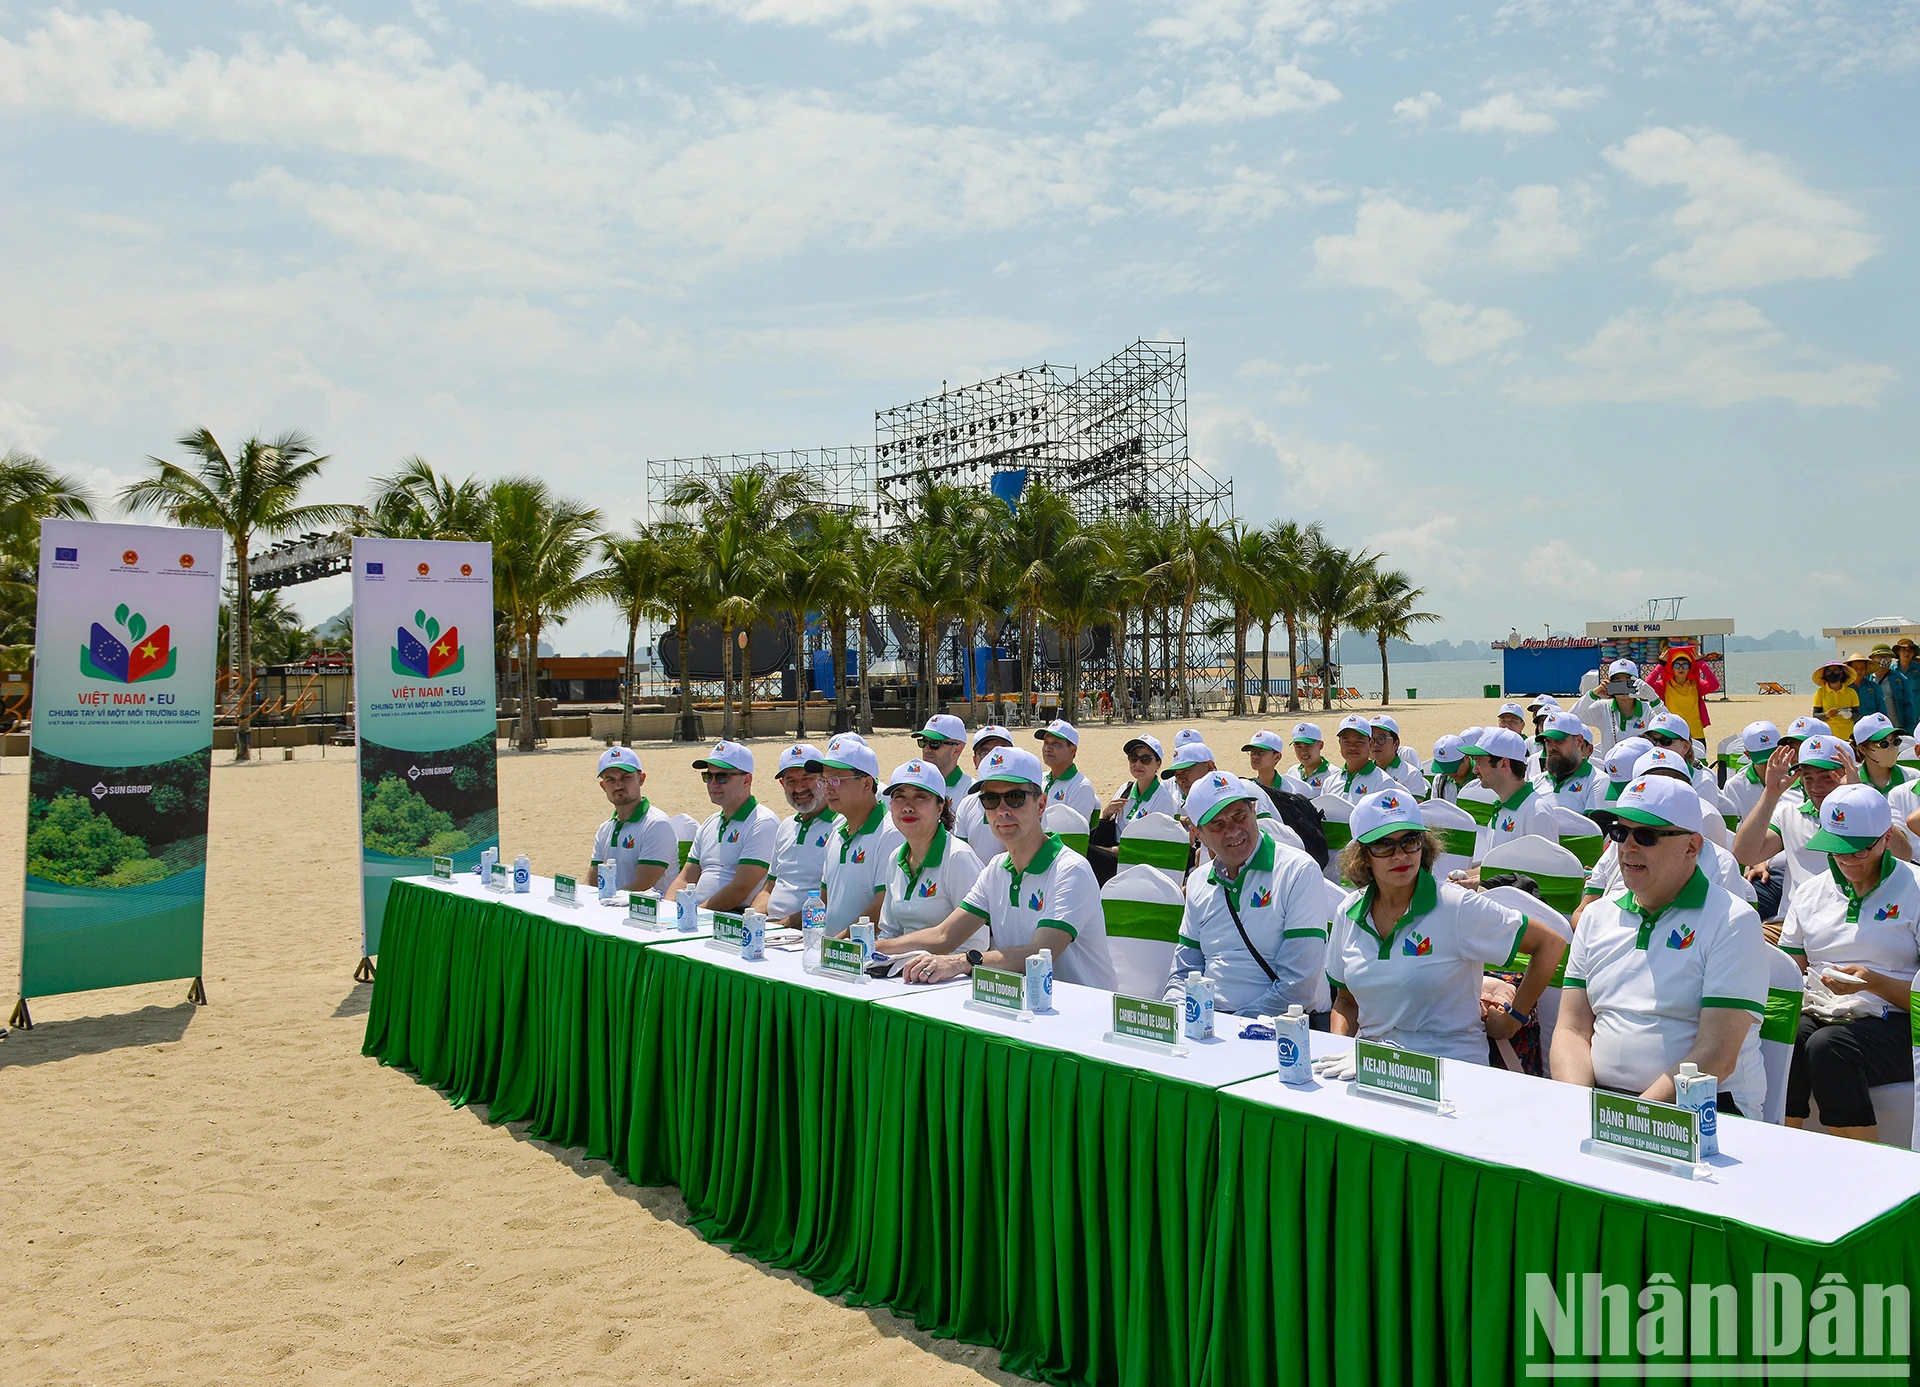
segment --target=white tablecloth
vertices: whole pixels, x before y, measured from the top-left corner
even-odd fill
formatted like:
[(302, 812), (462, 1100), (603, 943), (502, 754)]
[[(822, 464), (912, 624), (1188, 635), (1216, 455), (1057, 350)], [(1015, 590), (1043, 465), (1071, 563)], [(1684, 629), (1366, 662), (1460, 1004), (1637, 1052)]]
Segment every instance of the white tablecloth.
[[(815, 990), (835, 993), (866, 1001), (879, 1001), (929, 989), (913, 986), (897, 979), (867, 979), (864, 983), (805, 971), (800, 950), (768, 947), (763, 960), (744, 960), (735, 950), (718, 948), (701, 942), (676, 942), (666, 945), (690, 959), (722, 968), (768, 978)], [(932, 990), (944, 992), (952, 990), (952, 984)]]
[[(1388, 1101), (1351, 1095), (1346, 1082), (1289, 1088), (1270, 1075), (1234, 1086), (1228, 1092), (1263, 1104), (1309, 1114), (1480, 1161), (1535, 1172), (1567, 1183), (1669, 1206), (1679, 1206), (1813, 1243), (1833, 1243), (1920, 1194), (1920, 1157), (1900, 1149), (1843, 1140), (1723, 1115), (1718, 1124), (1722, 1155), (1707, 1159), (1715, 1174), (1695, 1181), (1581, 1152), (1579, 1143), (1591, 1135), (1590, 1090), (1471, 1064), (1447, 1062), (1442, 1091), (1458, 1111), (1446, 1117)], [(1351, 1039), (1316, 1032), (1312, 1039), (1315, 1056), (1351, 1048)]]
[(1055, 978), (1053, 1013), (1035, 1015), (1031, 1023), (967, 1008), (972, 984), (932, 989), (914, 987), (910, 995), (887, 1001), (885, 1005), (1040, 1047), (1066, 1051), (1210, 1087), (1221, 1087), (1277, 1070), (1277, 1042), (1241, 1040), (1237, 1034), (1251, 1018), (1218, 1016), (1213, 1039), (1206, 1041), (1183, 1040), (1190, 1050), (1186, 1056), (1162, 1055), (1129, 1045), (1116, 1045), (1101, 1038), (1112, 1028), (1112, 992), (1062, 982)]
[(595, 893), (583, 889), (577, 904), (570, 907), (551, 899), (553, 884), (551, 877), (532, 877), (529, 893), (496, 892), (481, 885), (476, 874), (457, 872), (450, 881), (430, 876), (399, 878), (412, 884), (487, 900), (554, 921), (644, 944), (702, 939), (712, 936), (712, 913), (702, 908), (699, 913), (700, 924), (696, 931), (651, 930), (634, 926), (629, 920), (625, 892), (616, 897), (616, 905), (601, 905)]

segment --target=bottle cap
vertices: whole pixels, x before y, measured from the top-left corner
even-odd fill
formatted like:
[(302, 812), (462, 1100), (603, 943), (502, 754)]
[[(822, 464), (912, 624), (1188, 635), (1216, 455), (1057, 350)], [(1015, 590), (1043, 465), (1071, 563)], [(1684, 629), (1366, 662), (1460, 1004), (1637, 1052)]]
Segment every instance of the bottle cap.
[(1288, 1018), (1296, 1018), (1304, 1015), (1302, 1004), (1290, 1004), (1287, 1013)]
[(1041, 948), (1038, 952), (1039, 957), (1051, 963), (1052, 959), (1052, 952), (1050, 948)]
[(1198, 971), (1190, 971), (1187, 975), (1188, 982), (1198, 982), (1202, 980), (1202, 974)]
[(1690, 1080), (1700, 1076), (1700, 1072), (1695, 1064), (1691, 1062), (1681, 1063), (1676, 1072), (1676, 1078)]

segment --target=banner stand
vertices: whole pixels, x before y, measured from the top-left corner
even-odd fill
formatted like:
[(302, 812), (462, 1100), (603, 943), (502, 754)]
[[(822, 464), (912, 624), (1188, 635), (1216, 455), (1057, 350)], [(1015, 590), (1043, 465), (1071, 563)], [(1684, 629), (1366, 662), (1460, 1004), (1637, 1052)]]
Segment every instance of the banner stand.
[(22, 995), (18, 1000), (16, 1006), (9, 1019), (8, 1026), (26, 1031), (32, 1031), (34, 1023), (31, 1018), (26, 998)]
[(375, 966), (373, 960), (370, 956), (363, 956), (360, 961), (354, 973), (354, 982), (359, 983), (371, 983), (375, 981)]
[(191, 983), (186, 1000), (190, 1003), (199, 1006), (209, 1005), (202, 977), (196, 976)]

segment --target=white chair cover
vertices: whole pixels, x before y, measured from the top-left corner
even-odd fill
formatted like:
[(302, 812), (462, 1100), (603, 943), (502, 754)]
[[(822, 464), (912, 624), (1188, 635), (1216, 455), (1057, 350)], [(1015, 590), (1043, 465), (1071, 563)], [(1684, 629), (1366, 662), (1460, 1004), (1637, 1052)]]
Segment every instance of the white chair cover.
[(1447, 850), (1437, 859), (1433, 870), (1436, 878), (1443, 878), (1454, 870), (1470, 870), (1478, 827), (1477, 823), (1469, 813), (1448, 801), (1422, 801), (1420, 807), (1424, 821), (1429, 828), (1438, 830), (1447, 841)]
[(1120, 866), (1150, 865), (1172, 873), (1177, 877), (1185, 871), (1190, 845), (1190, 833), (1176, 818), (1163, 813), (1155, 812), (1140, 816), (1126, 823), (1119, 836), (1117, 855)]
[(679, 863), (684, 865), (690, 853), (694, 841), (697, 836), (699, 825), (691, 816), (681, 813), (670, 816), (670, 821), (675, 831), (679, 844)]
[(1057, 803), (1048, 806), (1043, 815), (1043, 828), (1048, 832), (1057, 834), (1067, 846), (1084, 856), (1087, 852), (1090, 829), (1089, 821), (1085, 815), (1065, 804)]
[(1162, 995), (1171, 970), (1173, 953), (1184, 911), (1183, 883), (1177, 876), (1151, 866), (1137, 865), (1120, 870), (1101, 890), (1103, 909), (1120, 994), (1156, 1000)]
[[(1504, 886), (1488, 889), (1484, 894), (1486, 898), (1552, 928), (1571, 944), (1573, 929), (1566, 915), (1516, 887)], [(1549, 1065), (1552, 1037), (1559, 1013), (1562, 994), (1560, 979), (1564, 977), (1564, 960), (1552, 981), (1542, 994), (1535, 1013), (1540, 1023), (1543, 1061)]]
[(1767, 1010), (1761, 1024), (1760, 1045), (1767, 1084), (1763, 1115), (1765, 1121), (1777, 1125), (1783, 1124), (1788, 1076), (1804, 988), (1804, 977), (1793, 958), (1775, 946), (1766, 945), (1769, 973)]
[(1545, 903), (1568, 914), (1577, 906), (1586, 878), (1586, 872), (1575, 855), (1565, 847), (1535, 835), (1526, 835), (1495, 846), (1481, 861), (1482, 876), (1506, 872), (1524, 873), (1539, 885)]

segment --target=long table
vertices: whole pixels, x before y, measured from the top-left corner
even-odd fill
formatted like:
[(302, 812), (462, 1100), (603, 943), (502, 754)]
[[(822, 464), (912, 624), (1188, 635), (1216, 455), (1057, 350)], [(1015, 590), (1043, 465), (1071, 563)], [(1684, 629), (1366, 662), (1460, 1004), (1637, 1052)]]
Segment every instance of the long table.
[(1693, 1182), (1579, 1153), (1589, 1120), (1582, 1090), (1466, 1065), (1447, 1067), (1451, 1117), (1352, 1096), (1343, 1083), (1289, 1089), (1274, 1078), (1273, 1042), (1239, 1040), (1234, 1017), (1184, 1059), (1107, 1043), (1110, 994), (1057, 983), (1056, 1013), (1022, 1022), (967, 1010), (964, 985), (932, 989), (810, 976), (791, 951), (748, 962), (700, 937), (627, 927), (624, 910), (493, 895), (464, 880), (405, 879), (391, 893), (364, 1051), (549, 1140), (579, 1147), (641, 1183), (679, 1185), (700, 1235), (808, 1277), (820, 1293), (892, 1308), (934, 1334), (997, 1346), (1007, 1369), (1051, 1381), (1092, 1383), (1451, 1382), (1512, 1380), (1542, 1361), (1541, 1286), (1571, 1305), (1567, 1277), (1594, 1273), (1636, 1298), (1653, 1277), (1740, 1288), (1740, 1340), (1750, 1343), (1752, 1275), (1791, 1272), (1808, 1291), (1836, 1271), (1853, 1287), (1914, 1284), (1920, 1252), (1920, 1163), (1911, 1154), (1728, 1119), (1713, 1179)]

